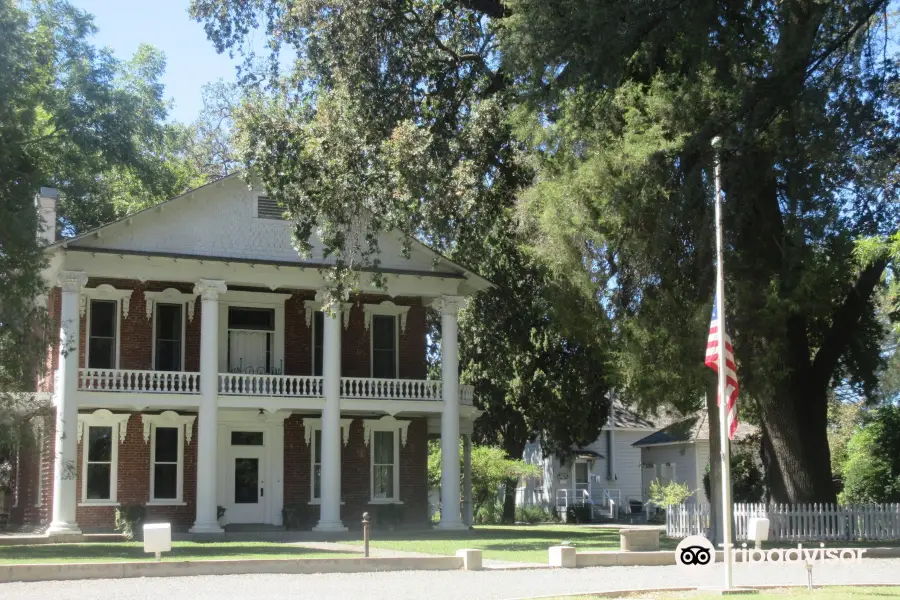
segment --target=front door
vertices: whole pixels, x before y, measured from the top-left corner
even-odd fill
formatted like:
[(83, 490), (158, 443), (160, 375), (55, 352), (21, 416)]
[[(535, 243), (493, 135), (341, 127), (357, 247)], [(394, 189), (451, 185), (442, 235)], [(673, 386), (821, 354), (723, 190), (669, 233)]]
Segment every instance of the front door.
[(580, 503), (585, 500), (585, 491), (590, 496), (590, 470), (587, 462), (579, 460), (575, 462), (574, 469), (574, 481), (575, 501)]
[(229, 523), (263, 523), (265, 519), (266, 469), (265, 462), (264, 432), (233, 431), (231, 437), (228, 495), (230, 506), (226, 507), (226, 516)]

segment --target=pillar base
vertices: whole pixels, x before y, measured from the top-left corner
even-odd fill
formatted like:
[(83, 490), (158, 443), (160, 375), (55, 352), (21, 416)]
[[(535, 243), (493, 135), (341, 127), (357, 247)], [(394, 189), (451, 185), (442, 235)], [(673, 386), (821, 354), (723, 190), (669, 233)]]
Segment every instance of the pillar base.
[(225, 530), (216, 522), (210, 522), (204, 523), (196, 522), (189, 530), (190, 533), (197, 534), (224, 534)]
[(335, 521), (324, 521), (320, 520), (317, 525), (311, 531), (318, 532), (338, 533), (347, 532), (348, 528), (339, 520)]
[(468, 530), (469, 528), (462, 520), (452, 521), (447, 521), (441, 520), (434, 528), (438, 530), (449, 531), (455, 531)]
[(82, 532), (76, 522), (52, 522), (46, 532), (49, 537), (63, 536), (78, 535), (82, 535)]

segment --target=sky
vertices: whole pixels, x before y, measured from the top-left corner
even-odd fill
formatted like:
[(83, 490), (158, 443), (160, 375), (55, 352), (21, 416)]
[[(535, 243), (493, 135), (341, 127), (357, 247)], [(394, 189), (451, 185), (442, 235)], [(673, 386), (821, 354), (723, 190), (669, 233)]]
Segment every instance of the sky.
[(110, 47), (119, 59), (132, 58), (140, 43), (148, 43), (163, 51), (167, 59), (166, 73), (162, 81), (165, 85), (167, 98), (174, 99), (174, 105), (169, 118), (188, 123), (196, 118), (202, 106), (201, 91), (203, 84), (222, 78), (228, 81), (234, 80), (237, 61), (230, 59), (227, 54), (219, 55), (206, 37), (201, 24), (192, 20), (187, 13), (189, 0), (81, 0), (69, 0), (73, 5), (92, 14), (98, 29), (93, 41), (96, 46)]

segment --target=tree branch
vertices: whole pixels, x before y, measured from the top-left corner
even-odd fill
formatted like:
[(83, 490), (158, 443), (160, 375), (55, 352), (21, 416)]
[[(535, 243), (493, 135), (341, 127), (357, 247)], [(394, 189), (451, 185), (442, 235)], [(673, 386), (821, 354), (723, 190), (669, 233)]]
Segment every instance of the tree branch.
[(888, 258), (881, 258), (873, 262), (862, 271), (841, 305), (835, 312), (831, 326), (827, 332), (813, 362), (813, 379), (816, 386), (827, 386), (839, 360), (851, 342), (857, 325), (862, 317), (866, 304), (872, 295), (888, 263)]
[(484, 14), (493, 18), (502, 18), (508, 16), (501, 0), (458, 0), (459, 5), (474, 11)]

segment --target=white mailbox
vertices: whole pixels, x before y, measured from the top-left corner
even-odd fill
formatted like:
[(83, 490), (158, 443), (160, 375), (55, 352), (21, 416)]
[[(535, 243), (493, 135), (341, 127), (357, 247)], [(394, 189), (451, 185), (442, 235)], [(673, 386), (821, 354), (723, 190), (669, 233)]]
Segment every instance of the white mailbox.
[(749, 540), (755, 541), (757, 546), (762, 542), (768, 540), (769, 528), (770, 523), (768, 518), (749, 518), (747, 535)]
[(144, 551), (148, 553), (154, 553), (159, 561), (161, 552), (166, 552), (171, 551), (172, 543), (171, 524), (167, 523), (160, 523), (156, 524), (146, 524), (143, 526), (144, 538)]

